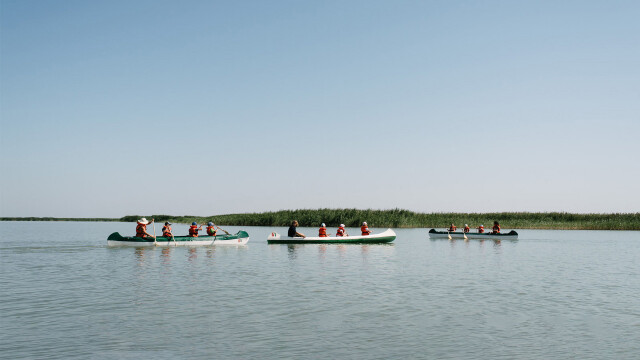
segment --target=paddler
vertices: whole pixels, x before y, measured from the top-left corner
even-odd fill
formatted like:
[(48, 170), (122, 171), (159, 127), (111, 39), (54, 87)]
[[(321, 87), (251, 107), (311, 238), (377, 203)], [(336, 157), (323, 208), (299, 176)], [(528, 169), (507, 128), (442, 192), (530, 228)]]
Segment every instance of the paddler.
[(169, 222), (165, 222), (165, 223), (162, 229), (163, 236), (167, 238), (173, 238), (171, 226), (173, 224)]
[(477, 228), (478, 232), (479, 233), (483, 233), (485, 232), (484, 225), (481, 225)]
[(336, 236), (342, 237), (344, 236), (348, 236), (348, 235), (345, 230), (345, 225), (341, 223), (337, 231)]
[(450, 232), (455, 232), (457, 228), (454, 224), (455, 223), (452, 223), (448, 230)]
[(198, 226), (196, 222), (192, 222), (192, 224), (189, 228), (188, 230), (189, 232), (189, 237), (198, 237), (198, 232), (203, 229), (201, 224), (198, 228)]
[(144, 217), (137, 221), (136, 232), (136, 237), (144, 238), (146, 237), (150, 237), (154, 238), (154, 236), (148, 233), (147, 234), (146, 227), (147, 225), (154, 222), (153, 218), (150, 223), (146, 218), (145, 219)]
[(465, 223), (464, 229), (463, 227), (463, 231), (464, 233), (468, 233), (470, 232), (470, 228), (467, 223), (466, 225)]
[(319, 229), (319, 237), (327, 237), (327, 229), (325, 223), (322, 223), (320, 228)]
[(298, 224), (297, 220), (293, 220), (295, 221), (292, 221), (291, 225), (288, 230), (288, 236), (291, 237), (300, 237), (305, 238), (305, 235), (301, 233), (297, 232), (297, 228)]
[(212, 222), (208, 222), (206, 230), (207, 235), (212, 236), (216, 236), (216, 232), (217, 233), (215, 224)]
[(500, 226), (498, 222), (499, 221), (494, 221), (494, 224), (492, 228), (492, 234), (500, 234)]
[(368, 228), (367, 222), (363, 222), (361, 228), (361, 235), (363, 236), (367, 236), (371, 234), (371, 232)]

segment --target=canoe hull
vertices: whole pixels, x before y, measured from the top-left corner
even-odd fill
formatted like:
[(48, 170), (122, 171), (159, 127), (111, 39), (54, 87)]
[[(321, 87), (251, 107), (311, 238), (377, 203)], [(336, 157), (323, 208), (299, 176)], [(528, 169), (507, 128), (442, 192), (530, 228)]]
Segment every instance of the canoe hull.
[(227, 245), (245, 245), (249, 240), (248, 232), (240, 231), (235, 234), (211, 236), (187, 237), (189, 236), (176, 236), (172, 239), (158, 236), (155, 242), (153, 238), (125, 237), (116, 232), (111, 234), (108, 238), (107, 242), (108, 246), (123, 246), (146, 247), (151, 247), (158, 246), (162, 247), (179, 246), (194, 246)]
[(327, 237), (316, 237), (294, 238), (286, 236), (282, 236), (277, 233), (272, 233), (267, 240), (269, 244), (275, 244), (279, 243), (286, 244), (313, 244), (336, 243), (344, 244), (345, 243), (362, 244), (375, 243), (388, 243), (394, 241), (396, 238), (396, 234), (391, 228), (381, 233), (363, 236)]
[[(489, 239), (512, 240), (518, 240), (518, 233), (513, 230), (508, 233), (495, 234), (485, 233), (474, 233), (472, 232), (466, 233), (467, 239)], [(429, 237), (433, 239), (448, 239), (450, 234), (452, 239), (464, 239), (464, 234), (461, 232), (455, 232), (437, 231), (434, 229), (429, 230)]]

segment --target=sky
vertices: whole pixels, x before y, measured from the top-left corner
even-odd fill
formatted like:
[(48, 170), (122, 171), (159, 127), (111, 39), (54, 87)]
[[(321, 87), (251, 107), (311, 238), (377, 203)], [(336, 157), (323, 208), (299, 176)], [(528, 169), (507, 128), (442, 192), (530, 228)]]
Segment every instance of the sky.
[(0, 216), (113, 217), (138, 214), (207, 215), (316, 208), (405, 209), (421, 212), (563, 211), (584, 213), (640, 212), (640, 2), (636, 1), (200, 1), (74, 1), (0, 0)]

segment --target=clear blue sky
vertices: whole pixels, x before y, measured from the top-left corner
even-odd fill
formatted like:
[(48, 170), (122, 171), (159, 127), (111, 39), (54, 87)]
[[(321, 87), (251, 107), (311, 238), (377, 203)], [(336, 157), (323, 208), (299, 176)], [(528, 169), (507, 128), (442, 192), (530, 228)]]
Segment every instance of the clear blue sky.
[(117, 217), (129, 214), (208, 215), (304, 208), (403, 208), (423, 212), (546, 211), (595, 212), (640, 212), (640, 1), (82, 1), (1, 1), (0, 216)]

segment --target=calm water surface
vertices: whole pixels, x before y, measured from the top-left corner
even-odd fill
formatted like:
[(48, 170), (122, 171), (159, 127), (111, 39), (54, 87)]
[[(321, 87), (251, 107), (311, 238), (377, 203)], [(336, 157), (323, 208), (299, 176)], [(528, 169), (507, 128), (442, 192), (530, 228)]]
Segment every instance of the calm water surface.
[[(133, 236), (135, 223), (0, 222), (0, 357), (6, 359), (142, 359), (247, 359), (251, 358), (378, 359), (401, 358), (448, 359), (639, 359), (640, 349), (640, 232), (558, 231), (521, 230), (519, 241), (428, 240), (427, 229), (398, 229), (396, 241), (390, 245), (268, 245), (265, 238), (273, 230), (286, 234), (286, 228), (243, 227), (252, 236), (248, 246), (183, 248), (106, 248), (106, 237), (114, 231)], [(173, 226), (176, 234), (186, 233), (186, 224)], [(317, 230), (300, 228), (309, 235)], [(241, 227), (227, 227), (232, 233)]]

